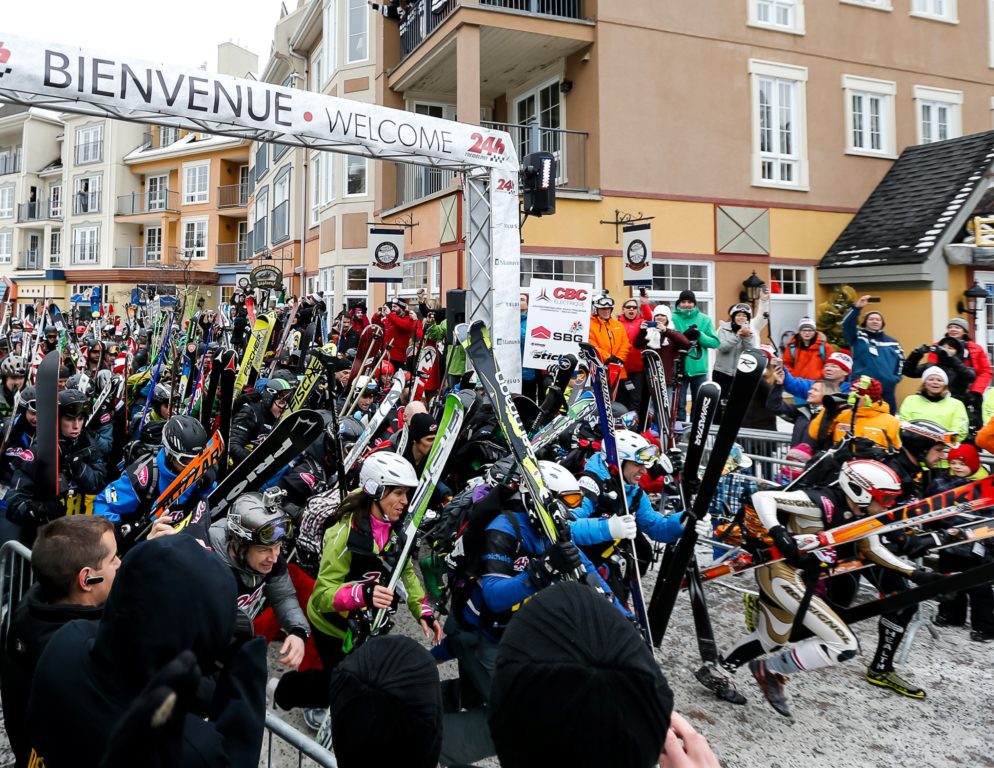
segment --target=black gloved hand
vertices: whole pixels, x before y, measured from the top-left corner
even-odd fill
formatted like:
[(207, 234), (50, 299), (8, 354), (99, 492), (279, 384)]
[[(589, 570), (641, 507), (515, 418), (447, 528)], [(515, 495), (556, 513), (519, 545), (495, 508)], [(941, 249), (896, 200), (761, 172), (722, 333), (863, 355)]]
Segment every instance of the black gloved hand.
[(916, 568), (907, 578), (917, 586), (923, 586), (940, 581), (946, 577), (946, 574), (938, 573), (926, 568)]
[(800, 561), (800, 553), (796, 541), (790, 533), (780, 524), (769, 529), (769, 533), (777, 549), (787, 562), (793, 565), (798, 565)]
[(684, 460), (683, 453), (677, 448), (672, 448), (667, 453), (673, 468), (673, 475), (679, 476), (683, 473)]
[(32, 518), (39, 524), (45, 523), (55, 518), (63, 516), (64, 512), (59, 502), (53, 499), (45, 500), (34, 499), (28, 502), (28, 511)]
[(917, 347), (913, 350), (913, 354), (920, 356), (925, 355), (929, 350), (929, 345), (923, 344)]
[(693, 343), (699, 340), (701, 333), (696, 324), (692, 324), (683, 332), (684, 336), (692, 343)]
[(556, 581), (563, 575), (571, 573), (580, 568), (581, 562), (579, 551), (571, 541), (554, 543), (542, 556), (531, 558), (526, 570), (531, 581), (539, 589), (547, 587)]
[(616, 364), (619, 365), (623, 365), (623, 361), (619, 357), (615, 356), (610, 356), (605, 362), (606, 365)]

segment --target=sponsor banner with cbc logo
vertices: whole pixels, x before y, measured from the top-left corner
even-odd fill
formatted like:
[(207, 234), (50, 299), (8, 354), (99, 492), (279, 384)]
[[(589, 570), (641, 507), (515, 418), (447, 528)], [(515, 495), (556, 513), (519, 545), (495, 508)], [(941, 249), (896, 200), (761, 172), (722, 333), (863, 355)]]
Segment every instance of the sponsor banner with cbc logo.
[(578, 342), (586, 342), (589, 337), (591, 314), (590, 310), (591, 286), (587, 284), (536, 279), (531, 281), (523, 363), (524, 367), (545, 370), (563, 354), (578, 354)]

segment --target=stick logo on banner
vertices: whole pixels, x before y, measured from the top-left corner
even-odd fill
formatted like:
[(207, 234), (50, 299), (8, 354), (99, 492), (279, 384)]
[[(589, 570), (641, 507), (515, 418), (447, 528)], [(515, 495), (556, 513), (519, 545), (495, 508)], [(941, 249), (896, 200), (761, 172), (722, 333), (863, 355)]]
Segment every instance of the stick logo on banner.
[(650, 286), (652, 282), (652, 237), (651, 224), (636, 224), (623, 227), (623, 242), (624, 284), (632, 286)]
[(523, 367), (545, 370), (563, 355), (578, 354), (578, 344), (589, 340), (591, 312), (590, 314), (591, 285), (582, 283), (572, 283), (550, 280), (533, 279), (531, 284), (524, 350)]
[(369, 282), (390, 283), (403, 281), (403, 271), (401, 267), (404, 251), (404, 229), (375, 228), (370, 230), (369, 245), (370, 263)]

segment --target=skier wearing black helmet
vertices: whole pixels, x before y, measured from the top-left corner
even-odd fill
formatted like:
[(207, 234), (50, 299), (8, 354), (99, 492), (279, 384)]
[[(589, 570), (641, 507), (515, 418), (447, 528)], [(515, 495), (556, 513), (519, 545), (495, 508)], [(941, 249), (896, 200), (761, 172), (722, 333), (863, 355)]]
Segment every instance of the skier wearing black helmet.
[(229, 456), (236, 465), (246, 458), (251, 450), (260, 443), (282, 417), (297, 382), (296, 377), (288, 370), (278, 370), (263, 386), (261, 394), (245, 396), (232, 419), (229, 449)]
[(162, 432), (165, 424), (172, 414), (171, 405), (171, 391), (168, 384), (158, 383), (153, 389), (147, 412), (143, 422), (141, 409), (131, 420), (128, 431), (131, 436), (138, 435), (138, 440), (131, 443), (126, 449), (126, 455), (129, 463), (139, 458), (142, 454), (155, 452), (162, 441)]
[(24, 358), (18, 355), (9, 355), (0, 362), (0, 380), (2, 384), (0, 388), (0, 417), (9, 416), (13, 410), (16, 393), (24, 387), (27, 373), (27, 364)]
[[(122, 534), (122, 540), (127, 541), (130, 533), (140, 525), (150, 511), (155, 501), (185, 467), (203, 451), (208, 441), (207, 433), (198, 420), (191, 416), (182, 415), (170, 418), (162, 428), (161, 446), (156, 454), (141, 457), (127, 466), (123, 475), (100, 492), (93, 505), (93, 512), (112, 521)], [(191, 512), (201, 500), (205, 500), (214, 484), (215, 473), (212, 468), (186, 491), (170, 509), (179, 516)]]
[(22, 464), (15, 473), (8, 496), (8, 519), (21, 527), (22, 541), (31, 542), (38, 526), (49, 520), (69, 514), (89, 514), (92, 510), (95, 495), (105, 484), (107, 471), (104, 458), (94, 445), (84, 427), (90, 408), (87, 397), (77, 390), (64, 390), (58, 394), (59, 426), (59, 478), (57, 490), (38, 486), (36, 440), (22, 456)]

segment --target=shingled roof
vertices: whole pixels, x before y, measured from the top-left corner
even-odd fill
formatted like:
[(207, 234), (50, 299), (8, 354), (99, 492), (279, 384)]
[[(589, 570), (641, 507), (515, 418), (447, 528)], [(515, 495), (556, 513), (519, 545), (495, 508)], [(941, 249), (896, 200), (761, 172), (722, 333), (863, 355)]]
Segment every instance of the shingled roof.
[(961, 228), (976, 199), (986, 187), (985, 175), (994, 163), (994, 130), (960, 138), (906, 148), (820, 262), (820, 269), (845, 269), (922, 263)]

